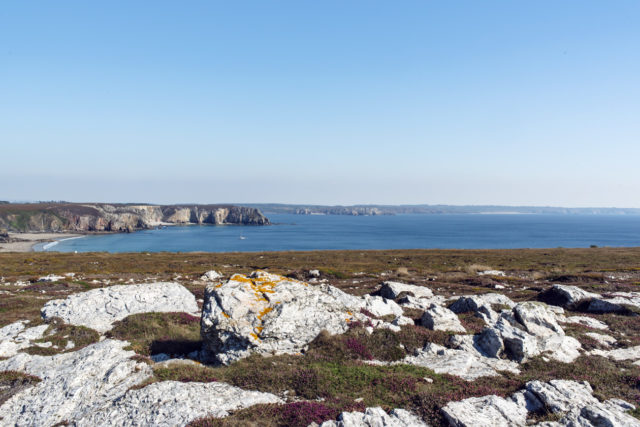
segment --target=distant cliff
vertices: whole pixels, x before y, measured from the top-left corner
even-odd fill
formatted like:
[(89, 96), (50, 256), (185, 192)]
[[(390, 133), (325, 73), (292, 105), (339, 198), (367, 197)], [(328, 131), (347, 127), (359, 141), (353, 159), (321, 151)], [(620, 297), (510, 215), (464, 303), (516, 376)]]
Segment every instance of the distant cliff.
[(385, 213), (379, 209), (374, 207), (366, 207), (352, 206), (350, 207), (335, 206), (331, 207), (305, 207), (295, 208), (294, 213), (300, 215), (315, 215), (319, 214), (324, 215), (339, 215), (362, 216), (387, 215), (390, 213)]
[(59, 232), (63, 231), (86, 232), (127, 232), (155, 227), (164, 224), (207, 224), (220, 225), (224, 224), (269, 225), (269, 220), (257, 208), (226, 205), (145, 205), (58, 203), (38, 203), (34, 204), (0, 204), (0, 229), (16, 232)]
[(269, 204), (247, 204), (247, 206), (256, 208), (267, 214), (287, 214), (310, 215), (316, 214), (335, 215), (393, 215), (416, 214), (542, 214), (565, 215), (640, 215), (640, 208), (610, 208), (594, 207), (578, 208), (523, 206), (475, 205), (464, 206), (442, 205), (364, 205), (342, 206)]

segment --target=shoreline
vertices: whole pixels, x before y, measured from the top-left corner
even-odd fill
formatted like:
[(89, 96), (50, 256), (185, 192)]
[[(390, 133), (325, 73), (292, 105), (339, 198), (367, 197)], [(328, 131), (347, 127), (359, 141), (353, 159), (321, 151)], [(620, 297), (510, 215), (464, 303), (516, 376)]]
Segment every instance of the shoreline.
[(51, 243), (52, 246), (63, 240), (74, 238), (84, 237), (84, 234), (74, 233), (11, 233), (8, 234), (12, 242), (0, 242), (0, 252), (4, 253), (15, 252), (35, 252), (34, 247), (39, 244), (44, 243)]

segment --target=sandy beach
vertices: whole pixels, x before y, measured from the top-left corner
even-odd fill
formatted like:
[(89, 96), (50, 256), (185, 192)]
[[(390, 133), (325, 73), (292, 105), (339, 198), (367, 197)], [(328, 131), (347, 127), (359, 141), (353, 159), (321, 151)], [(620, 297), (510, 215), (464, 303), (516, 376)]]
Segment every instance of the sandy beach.
[(0, 252), (29, 252), (33, 250), (33, 246), (39, 243), (48, 242), (69, 238), (82, 236), (81, 234), (63, 233), (9, 233), (9, 237), (13, 240), (10, 242), (0, 242)]

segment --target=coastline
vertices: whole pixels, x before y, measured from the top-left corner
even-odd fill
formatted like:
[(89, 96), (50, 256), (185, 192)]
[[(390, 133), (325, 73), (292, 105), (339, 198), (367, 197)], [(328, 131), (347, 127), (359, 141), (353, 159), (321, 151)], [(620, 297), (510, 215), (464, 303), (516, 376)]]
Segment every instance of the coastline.
[(36, 244), (47, 243), (57, 244), (58, 241), (65, 240), (71, 238), (76, 238), (83, 237), (85, 234), (73, 233), (9, 233), (9, 237), (13, 241), (9, 242), (0, 242), (0, 252), (4, 253), (9, 252), (33, 252)]

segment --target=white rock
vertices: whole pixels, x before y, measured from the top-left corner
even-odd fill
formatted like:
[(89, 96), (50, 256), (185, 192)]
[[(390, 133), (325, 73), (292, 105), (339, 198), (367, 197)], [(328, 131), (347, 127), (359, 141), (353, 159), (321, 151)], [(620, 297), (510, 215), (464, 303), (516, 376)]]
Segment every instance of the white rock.
[(513, 394), (508, 400), (492, 395), (483, 397), (466, 399), (459, 402), (450, 402), (442, 410), (450, 425), (455, 427), (472, 426), (526, 426), (528, 412), (544, 409), (563, 417), (557, 422), (545, 422), (536, 425), (545, 427), (558, 426), (589, 427), (604, 426), (639, 426), (640, 422), (625, 412), (636, 408), (632, 405), (616, 398), (601, 403), (592, 394), (592, 390), (589, 384), (563, 380), (553, 380), (547, 383), (536, 381), (529, 382), (524, 389)]
[(546, 383), (538, 381), (532, 381), (526, 384), (526, 389), (532, 393), (543, 403), (546, 408), (552, 412), (566, 412), (572, 409), (600, 402), (596, 398), (592, 396), (593, 391), (590, 385), (586, 382), (579, 383), (574, 381), (564, 380), (552, 380)]
[(507, 274), (503, 271), (497, 270), (488, 270), (484, 271), (481, 271), (477, 273), (480, 276), (496, 276), (505, 277), (506, 275)]
[(450, 310), (436, 304), (432, 304), (423, 314), (420, 320), (421, 325), (429, 328), (427, 329), (467, 333), (456, 314)]
[(470, 398), (457, 402), (451, 402), (441, 409), (450, 425), (457, 427), (501, 427), (526, 426), (527, 409), (518, 405), (514, 402), (494, 395)]
[(223, 277), (224, 276), (220, 273), (214, 270), (212, 270), (205, 272), (200, 278), (200, 280), (210, 281), (214, 281)]
[(485, 322), (490, 323), (495, 322), (498, 317), (498, 313), (491, 307), (499, 305), (512, 308), (516, 305), (512, 300), (502, 294), (492, 293), (480, 295), (467, 295), (458, 298), (449, 308), (455, 313), (475, 312), (481, 315)]
[(56, 282), (65, 278), (64, 276), (60, 276), (53, 274), (49, 274), (49, 275), (42, 277), (41, 276), (38, 280), (38, 282)]
[(198, 305), (193, 294), (180, 284), (168, 282), (131, 285), (117, 285), (105, 288), (96, 289), (81, 293), (71, 295), (64, 300), (54, 300), (47, 302), (40, 312), (45, 320), (58, 317), (68, 324), (85, 326), (103, 332), (110, 330), (115, 322), (133, 314), (152, 312), (178, 312), (199, 313)]
[(400, 316), (398, 317), (392, 321), (392, 324), (398, 326), (410, 325), (414, 325), (416, 323), (411, 318), (404, 316)]
[(601, 321), (590, 317), (584, 316), (570, 316), (565, 319), (565, 323), (574, 323), (589, 327), (590, 328), (603, 330), (608, 329), (608, 325)]
[(547, 357), (567, 363), (579, 358), (581, 345), (576, 339), (566, 336), (556, 320), (560, 313), (543, 303), (530, 302), (516, 304), (511, 313), (503, 311), (496, 322), (483, 330), (476, 339), (476, 346), (482, 353), (492, 357), (499, 357), (504, 355), (517, 362), (522, 362), (530, 358), (544, 353)]
[(104, 425), (116, 425), (122, 427), (147, 426), (183, 426), (196, 419), (209, 416), (219, 418), (228, 416), (230, 411), (237, 410), (258, 404), (284, 403), (281, 399), (272, 394), (253, 391), (248, 391), (223, 383), (216, 382), (208, 383), (187, 383), (172, 381), (164, 381), (149, 385), (141, 389), (129, 391), (121, 398), (99, 410), (89, 414), (77, 422), (77, 425), (90, 427)]
[(13, 370), (40, 377), (42, 381), (27, 389), (18, 392), (0, 407), (0, 416), (4, 425), (27, 426), (51, 425), (65, 421), (78, 420), (120, 397), (131, 387), (143, 381), (151, 375), (151, 367), (131, 359), (135, 352), (122, 350), (128, 342), (112, 340), (105, 340), (74, 352), (50, 356), (38, 356), (21, 353), (5, 361), (0, 361), (0, 370)]
[(429, 427), (426, 423), (410, 412), (402, 409), (394, 409), (388, 414), (379, 406), (374, 408), (366, 408), (365, 412), (344, 412), (339, 415), (337, 421), (327, 421), (321, 424), (321, 427), (384, 427)]
[(364, 300), (363, 308), (375, 316), (380, 317), (389, 315), (393, 315), (398, 317), (403, 315), (403, 310), (395, 301), (378, 296), (365, 295), (363, 298)]
[(445, 373), (458, 376), (468, 381), (472, 381), (480, 377), (489, 376), (499, 376), (498, 371), (509, 371), (517, 374), (520, 372), (517, 363), (511, 361), (494, 358), (489, 358), (476, 354), (462, 350), (452, 349), (448, 349), (433, 343), (428, 343), (425, 347), (414, 355), (405, 357), (406, 358), (398, 362), (394, 362), (391, 364), (407, 364), (429, 368), (435, 372), (440, 374)]
[(204, 342), (203, 349), (208, 357), (220, 363), (226, 364), (254, 353), (269, 354), (298, 353), (324, 329), (331, 334), (341, 334), (347, 330), (350, 321), (366, 319), (359, 311), (364, 304), (362, 299), (346, 294), (338, 289), (328, 285), (311, 286), (303, 282), (280, 276), (263, 272), (256, 272), (249, 277), (236, 274), (223, 284), (207, 286), (201, 321), (201, 332)]
[(320, 277), (320, 271), (316, 269), (312, 270), (309, 270), (309, 276), (316, 278)]
[(433, 297), (433, 292), (428, 288), (423, 286), (419, 286), (402, 283), (401, 282), (385, 281), (379, 291), (380, 295), (385, 298), (395, 300), (402, 293), (407, 293), (416, 298), (423, 298), (421, 297), (429, 298)]
[(395, 301), (404, 308), (408, 308), (422, 310), (426, 310), (432, 304), (436, 304), (443, 305), (445, 301), (444, 297), (440, 296), (436, 296), (428, 298), (419, 298), (408, 295), (400, 298)]
[(1, 328), (0, 329), (0, 357), (11, 357), (15, 355), (21, 350), (35, 345), (34, 341), (41, 339), (48, 328), (48, 325), (41, 325), (29, 328), (26, 328), (27, 321), (19, 321)]
[(564, 334), (564, 332), (556, 320), (556, 315), (546, 304), (535, 302), (523, 302), (517, 304), (513, 309), (513, 313), (517, 321), (522, 324), (527, 332), (536, 336), (545, 336), (557, 334)]
[(597, 333), (593, 332), (590, 332), (583, 334), (593, 339), (599, 343), (601, 345), (606, 346), (604, 347), (609, 347), (617, 342), (617, 341), (614, 337), (604, 334)]
[(634, 346), (636, 347), (614, 349), (612, 350), (606, 350), (594, 349), (587, 354), (600, 356), (608, 358), (616, 361), (633, 360), (635, 361), (640, 360), (640, 346)]

